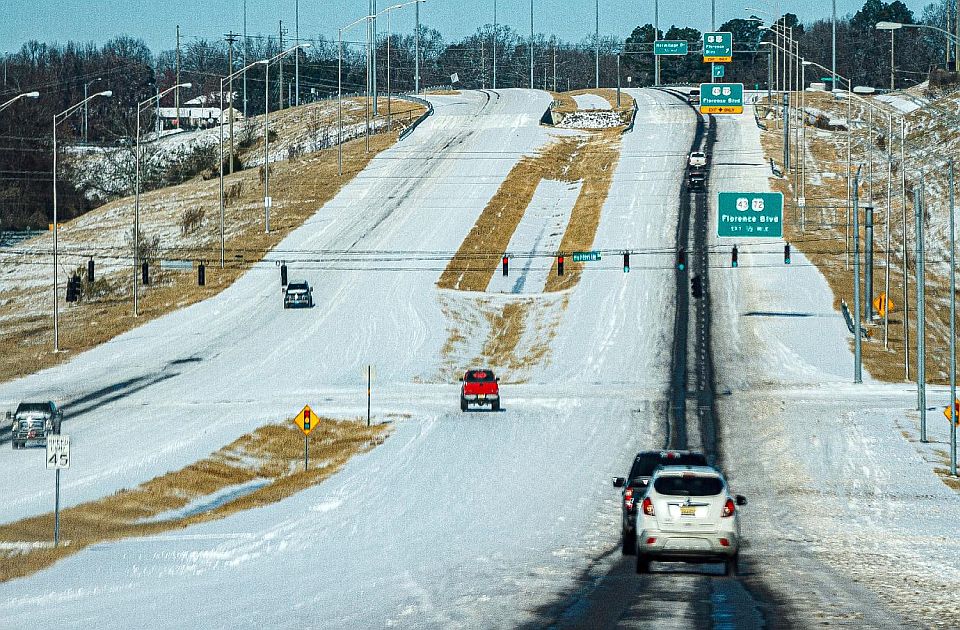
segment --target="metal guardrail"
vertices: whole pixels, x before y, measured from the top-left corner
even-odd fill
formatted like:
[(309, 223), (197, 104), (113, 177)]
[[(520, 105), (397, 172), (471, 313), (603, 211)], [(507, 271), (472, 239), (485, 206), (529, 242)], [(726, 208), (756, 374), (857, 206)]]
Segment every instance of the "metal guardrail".
[(435, 112), (432, 103), (425, 99), (414, 96), (404, 95), (397, 96), (397, 98), (427, 107), (427, 111), (399, 134), (398, 140), (401, 141), (414, 132), (418, 126)]
[(623, 130), (622, 135), (629, 133), (631, 133), (634, 129), (636, 118), (638, 114), (638, 105), (635, 98), (633, 104), (633, 110), (630, 122), (628, 126)]
[(23, 230), (21, 231), (0, 231), (0, 248), (5, 247), (12, 247), (32, 238), (37, 237), (45, 232), (41, 230)]

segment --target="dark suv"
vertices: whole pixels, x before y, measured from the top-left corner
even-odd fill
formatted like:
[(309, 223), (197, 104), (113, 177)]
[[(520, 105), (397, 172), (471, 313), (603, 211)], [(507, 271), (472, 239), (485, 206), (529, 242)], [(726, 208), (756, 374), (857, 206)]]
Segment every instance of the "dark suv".
[(48, 435), (60, 433), (63, 413), (54, 402), (49, 401), (43, 402), (21, 402), (14, 413), (7, 413), (7, 417), (11, 422), (12, 445), (14, 449), (22, 448), (31, 443), (45, 443)]
[(674, 466), (678, 465), (701, 466), (708, 466), (706, 458), (702, 453), (686, 450), (659, 450), (655, 451), (642, 451), (636, 455), (628, 477), (616, 477), (613, 482), (614, 487), (622, 488), (622, 552), (626, 555), (636, 554), (636, 505), (645, 492), (648, 484), (655, 470), (661, 466)]
[(286, 287), (284, 295), (283, 305), (285, 309), (302, 307), (307, 308), (312, 308), (313, 304), (312, 289), (306, 281), (291, 281)]

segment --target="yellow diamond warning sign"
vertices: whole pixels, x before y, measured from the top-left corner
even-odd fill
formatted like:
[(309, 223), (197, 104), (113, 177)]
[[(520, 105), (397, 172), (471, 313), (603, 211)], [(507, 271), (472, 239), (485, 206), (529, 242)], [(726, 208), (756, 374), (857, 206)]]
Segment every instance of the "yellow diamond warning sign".
[(309, 406), (308, 404), (301, 411), (294, 420), (295, 424), (300, 428), (304, 435), (308, 435), (319, 421)]

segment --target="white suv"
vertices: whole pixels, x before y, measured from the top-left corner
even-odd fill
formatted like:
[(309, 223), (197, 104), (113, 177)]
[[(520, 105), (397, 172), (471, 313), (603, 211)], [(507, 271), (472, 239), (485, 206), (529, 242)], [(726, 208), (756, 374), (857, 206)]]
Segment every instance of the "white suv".
[(655, 472), (639, 506), (636, 529), (637, 573), (648, 573), (651, 561), (682, 562), (724, 562), (726, 575), (735, 575), (738, 570), (740, 535), (737, 506), (747, 505), (746, 498), (740, 495), (730, 496), (725, 478), (715, 469), (704, 466), (664, 466)]

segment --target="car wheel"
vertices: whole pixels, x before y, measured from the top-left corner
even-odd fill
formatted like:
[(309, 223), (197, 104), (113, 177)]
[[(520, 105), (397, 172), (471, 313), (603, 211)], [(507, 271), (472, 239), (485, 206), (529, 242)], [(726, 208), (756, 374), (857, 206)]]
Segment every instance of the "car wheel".
[(19, 449), (23, 448), (23, 443), (21, 442), (14, 441), (13, 444), (13, 448), (15, 449)]
[(468, 409), (468, 404), (466, 400), (462, 398), (461, 397), (460, 406), (462, 412), (466, 412)]
[(499, 412), (500, 410), (500, 404), (499, 400), (492, 402), (491, 408), (492, 406), (492, 411)]
[(289, 309), (290, 308), (289, 304), (285, 303), (284, 304), (283, 308), (285, 309)]
[(649, 573), (650, 569), (650, 561), (649, 557), (641, 553), (637, 553), (636, 570), (636, 574), (644, 574)]
[(730, 576), (735, 576), (739, 575), (739, 568), (738, 555), (735, 555), (725, 561), (725, 575)]
[(637, 553), (636, 542), (636, 535), (624, 530), (622, 533), (622, 555), (634, 555)]

